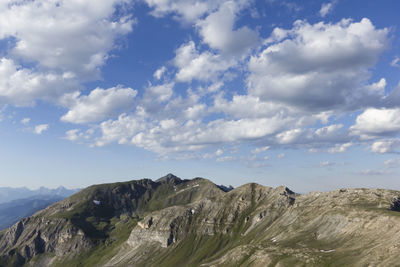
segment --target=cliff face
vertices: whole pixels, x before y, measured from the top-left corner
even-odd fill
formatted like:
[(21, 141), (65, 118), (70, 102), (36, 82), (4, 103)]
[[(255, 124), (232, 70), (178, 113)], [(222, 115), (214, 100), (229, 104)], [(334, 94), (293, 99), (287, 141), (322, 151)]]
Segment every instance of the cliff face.
[(271, 188), (249, 183), (226, 193), (207, 179), (182, 180), (170, 174), (154, 182), (147, 179), (123, 183), (92, 186), (46, 209), (0, 233), (0, 265), (55, 266), (61, 265), (78, 266), (268, 266), (280, 266), (305, 265), (309, 266), (334, 265), (378, 265), (385, 266), (397, 264), (400, 257), (400, 214), (396, 209), (400, 192), (385, 190), (363, 189), (343, 189), (326, 193), (315, 192), (304, 195), (296, 194), (285, 187)]

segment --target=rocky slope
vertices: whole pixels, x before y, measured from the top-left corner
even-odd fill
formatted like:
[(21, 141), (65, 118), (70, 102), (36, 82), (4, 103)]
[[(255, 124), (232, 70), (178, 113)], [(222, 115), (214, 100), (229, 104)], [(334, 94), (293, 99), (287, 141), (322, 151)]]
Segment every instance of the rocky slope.
[(399, 200), (400, 192), (396, 191), (373, 189), (343, 189), (325, 193), (316, 192), (303, 195), (296, 194), (285, 187), (272, 188), (254, 184), (246, 184), (229, 192), (205, 179), (182, 180), (172, 175), (168, 175), (154, 182), (148, 179), (128, 182), (92, 186), (21, 221), (0, 234), (0, 266), (60, 266), (244, 266), (325, 266), (395, 266), (400, 261), (400, 225)]

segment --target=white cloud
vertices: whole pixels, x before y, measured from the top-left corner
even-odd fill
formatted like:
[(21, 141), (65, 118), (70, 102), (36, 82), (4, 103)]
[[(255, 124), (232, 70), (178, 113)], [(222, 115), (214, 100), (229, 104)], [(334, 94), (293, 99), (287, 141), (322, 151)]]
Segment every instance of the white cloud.
[(296, 129), (292, 129), (278, 134), (276, 136), (277, 142), (280, 144), (289, 144), (297, 142), (295, 141), (305, 132), (301, 129), (297, 128)]
[(159, 122), (153, 119), (147, 120), (146, 117), (141, 117), (136, 113), (131, 115), (122, 115), (116, 120), (109, 120), (100, 124), (101, 136), (96, 139), (97, 145), (104, 145), (111, 142), (117, 142), (121, 144), (132, 144), (155, 152), (161, 154), (183, 151), (192, 151), (202, 149), (208, 146), (213, 146), (216, 144), (222, 144), (254, 140), (270, 136), (278, 131), (286, 124), (286, 121), (278, 118), (260, 119), (222, 120), (223, 119), (211, 121), (205, 124), (200, 121), (186, 120), (174, 120), (173, 124), (168, 123), (168, 128), (165, 121)]
[(213, 6), (212, 1), (182, 0), (145, 0), (149, 7), (153, 8), (152, 15), (156, 17), (162, 17), (168, 14), (173, 13), (177, 13), (177, 18), (186, 22), (192, 22), (196, 20), (211, 9), (216, 7), (218, 0)]
[(315, 130), (315, 135), (321, 137), (333, 137), (338, 135), (338, 131), (339, 131), (343, 128), (343, 124), (334, 124), (332, 125), (326, 126)]
[[(16, 46), (12, 49), (11, 54), (29, 61), (37, 62), (41, 67), (64, 72), (71, 71), (78, 75), (92, 75), (97, 72), (97, 68), (104, 64), (108, 51), (113, 48), (115, 38), (131, 31), (134, 21), (129, 17), (113, 17), (116, 5), (124, 4), (126, 0), (97, 1), (93, 0), (83, 1), (57, 1), (42, 0), (38, 1), (22, 1), (15, 2), (0, 10), (0, 40), (12, 36), (16, 38)], [(86, 45), (76, 45), (77, 40)]]
[(369, 90), (370, 94), (373, 94), (384, 95), (385, 91), (385, 90), (387, 83), (385, 78), (381, 78), (378, 82), (366, 86), (366, 89)]
[(283, 117), (289, 116), (295, 113), (295, 111), (278, 103), (270, 102), (271, 101), (265, 102), (261, 101), (259, 97), (255, 97), (247, 95), (234, 95), (231, 101), (228, 101), (220, 95), (217, 95), (214, 99), (214, 104), (213, 111), (218, 112), (223, 112), (227, 115), (236, 118), (256, 118), (271, 117), (279, 114)]
[(286, 157), (285, 153), (280, 153), (282, 154), (278, 154), (277, 157), (278, 159), (282, 159)]
[(79, 83), (100, 78), (100, 69), (105, 63), (111, 50), (115, 48), (115, 43), (117, 39), (130, 32), (135, 21), (129, 16), (124, 15), (121, 8), (116, 15), (117, 6), (128, 4), (128, 0), (111, 0), (99, 2), (95, 0), (81, 1), (68, 1), (64, 0), (56, 1), (45, 0), (29, 1), (16, 1), (12, 0), (0, 8), (0, 40), (15, 39), (15, 44), (0, 61), (0, 100), (17, 105), (32, 105), (36, 99), (53, 100), (66, 92), (81, 89)]
[(303, 109), (310, 110), (355, 109), (373, 99), (378, 100), (383, 96), (379, 94), (374, 97), (370, 95), (371, 91), (366, 88), (369, 77), (369, 68), (374, 65), (382, 51), (388, 46), (388, 29), (376, 29), (369, 19), (364, 18), (359, 22), (353, 22), (349, 20), (343, 20), (336, 24), (326, 24), (322, 22), (312, 25), (304, 21), (296, 21), (292, 30), (280, 30), (282, 40), (276, 40), (259, 54), (252, 57), (249, 63), (248, 91), (250, 95), (259, 97), (264, 101), (274, 101), (296, 106)]
[(328, 150), (328, 153), (334, 154), (339, 153), (343, 153), (347, 151), (349, 147), (350, 147), (354, 144), (350, 143), (346, 143), (344, 144), (340, 144), (336, 145)]
[(64, 93), (78, 88), (79, 87), (74, 77), (67, 73), (60, 74), (52, 72), (35, 72), (30, 69), (24, 68), (16, 64), (13, 60), (5, 58), (0, 58), (0, 102), (10, 103), (19, 106), (28, 106), (33, 105), (35, 99), (39, 99), (50, 100), (55, 99)]
[(91, 91), (89, 95), (82, 95), (80, 96), (76, 94), (71, 97), (70, 110), (60, 119), (65, 122), (78, 123), (87, 123), (102, 120), (110, 116), (116, 115), (133, 107), (133, 99), (136, 95), (137, 91), (130, 88), (116, 87), (107, 89), (97, 88)]
[(213, 153), (205, 153), (203, 156), (204, 159), (211, 159), (216, 157), (220, 157), (224, 152), (222, 149), (218, 149)]
[(323, 3), (319, 12), (319, 13), (321, 17), (325, 17), (328, 14), (332, 12), (334, 7), (336, 3), (336, 1), (331, 1), (333, 2)]
[(382, 154), (391, 153), (396, 151), (400, 146), (400, 140), (396, 139), (391, 139), (387, 140), (382, 140), (374, 142), (371, 146), (371, 150), (373, 153)]
[(267, 151), (270, 147), (268, 146), (263, 146), (265, 147), (260, 147), (256, 148), (251, 151), (253, 154), (256, 154)]
[(100, 124), (100, 128), (102, 136), (95, 140), (97, 146), (103, 146), (112, 142), (117, 142), (120, 144), (129, 144), (133, 136), (134, 136), (146, 128), (146, 123), (142, 118), (133, 116), (129, 116), (125, 114), (121, 114), (117, 120), (108, 120)]
[(160, 125), (163, 130), (169, 130), (176, 127), (178, 125), (176, 121), (177, 120), (171, 119), (166, 119), (168, 120), (164, 120), (160, 121)]
[(392, 61), (390, 64), (392, 67), (400, 67), (400, 63), (399, 65), (400, 61), (400, 57), (398, 56), (396, 56)]
[(34, 133), (39, 135), (48, 130), (49, 129), (49, 125), (47, 124), (41, 124), (36, 126), (35, 125), (33, 132)]
[(195, 79), (201, 81), (212, 81), (217, 79), (221, 74), (223, 72), (234, 66), (236, 62), (232, 60), (223, 58), (221, 55), (215, 54), (208, 51), (200, 53), (196, 50), (195, 45), (193, 41), (189, 41), (188, 43), (184, 44), (176, 50), (176, 56), (174, 60), (174, 64), (179, 69), (176, 75), (176, 79), (181, 82), (189, 82)]
[(369, 139), (374, 138), (378, 136), (388, 136), (396, 134), (400, 131), (400, 108), (388, 109), (381, 109), (369, 108), (357, 117), (355, 125), (350, 127), (351, 134), (354, 135), (360, 136), (361, 139)]
[(82, 135), (82, 134), (79, 129), (71, 129), (66, 132), (66, 136), (64, 138), (71, 141), (76, 141), (80, 139)]
[(75, 142), (79, 142), (85, 140), (89, 140), (92, 136), (94, 132), (94, 130), (93, 129), (89, 129), (85, 132), (84, 132), (79, 129), (73, 129), (66, 131), (64, 138), (64, 139)]
[(257, 44), (259, 38), (258, 33), (245, 26), (235, 30), (233, 30), (236, 14), (241, 8), (237, 2), (229, 1), (223, 3), (217, 11), (209, 15), (203, 20), (197, 23), (199, 30), (204, 42), (208, 44), (211, 48), (216, 49), (224, 53), (236, 55), (241, 55), (247, 51), (250, 48)]
[[(151, 14), (156, 17), (163, 17), (173, 13), (174, 18), (184, 23), (194, 23), (204, 16), (218, 9), (222, 5), (227, 2), (231, 2), (233, 1), (221, 0), (145, 0), (149, 7), (153, 9)], [(238, 0), (233, 3), (237, 5), (243, 6), (247, 4), (248, 0)]]
[(215, 153), (216, 156), (221, 156), (223, 154), (223, 150), (222, 149), (218, 149)]
[[(291, 29), (275, 28), (261, 47), (251, 50), (259, 41), (258, 31), (236, 22), (248, 1), (146, 0), (156, 18), (169, 15), (181, 22), (191, 23), (200, 38), (198, 43), (189, 41), (177, 47), (171, 67), (162, 66), (153, 73), (155, 84), (148, 83), (139, 99), (135, 98), (135, 109), (131, 108), (136, 92), (131, 89), (119, 95), (110, 89), (96, 89), (88, 95), (67, 94), (59, 102), (70, 109), (61, 120), (78, 123), (87, 123), (108, 119), (90, 128), (97, 133), (90, 135), (95, 145), (102, 146), (113, 142), (137, 146), (157, 153), (164, 158), (171, 152), (187, 157), (227, 159), (220, 148), (214, 152), (215, 147), (239, 146), (243, 143), (264, 145), (253, 150), (252, 155), (266, 151), (269, 147), (278, 148), (296, 147), (332, 153), (342, 153), (359, 140), (353, 135), (370, 135), (360, 114), (351, 130), (336, 121), (347, 111), (359, 111), (384, 102), (387, 83), (385, 78), (370, 82), (372, 68), (389, 43), (389, 29), (377, 29), (367, 18), (358, 22), (343, 20), (337, 23), (323, 23), (310, 24), (305, 21), (296, 21)], [(74, 141), (85, 139), (85, 133), (76, 129), (67, 132), (65, 138)], [(246, 75), (247, 94), (240, 89), (242, 75)], [(179, 89), (184, 86), (175, 82), (190, 82), (192, 87), (183, 92)], [(331, 6), (324, 11), (323, 17), (330, 11), (334, 2), (330, 2)], [(165, 76), (175, 77), (175, 81), (168, 81)], [(98, 68), (104, 64), (99, 56)], [(95, 97), (96, 90), (100, 90), (99, 99)], [(277, 158), (286, 157), (282, 152)], [(196, 151), (206, 149), (207, 153)], [(375, 136), (385, 136), (386, 132)], [(232, 85), (227, 81), (235, 81)], [(119, 114), (118, 118), (110, 118)]]
[(23, 118), (20, 122), (24, 125), (30, 124), (29, 123), (31, 119), (29, 118)]
[(156, 78), (158, 80), (160, 80), (164, 74), (167, 69), (165, 66), (163, 66), (161, 67), (155, 71), (153, 75), (155, 79)]
[(187, 108), (184, 112), (186, 118), (191, 119), (195, 119), (202, 118), (207, 111), (206, 112), (207, 106), (204, 104), (197, 104)]
[(147, 102), (153, 102), (160, 103), (168, 101), (171, 97), (173, 93), (173, 91), (174, 83), (165, 83), (167, 84), (163, 84), (154, 86), (150, 86), (146, 88), (145, 92), (144, 101)]
[(400, 158), (395, 158), (397, 159), (390, 159), (385, 161), (384, 164), (387, 168), (395, 168), (400, 167)]

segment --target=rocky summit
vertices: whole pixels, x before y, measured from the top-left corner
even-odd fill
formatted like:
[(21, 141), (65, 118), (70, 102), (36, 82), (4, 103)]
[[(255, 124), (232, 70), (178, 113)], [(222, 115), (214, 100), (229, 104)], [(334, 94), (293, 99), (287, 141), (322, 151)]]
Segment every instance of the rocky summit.
[(204, 266), (394, 266), (400, 263), (400, 214), (399, 202), (400, 192), (380, 189), (342, 189), (326, 193), (316, 192), (300, 195), (283, 186), (275, 188), (267, 187), (252, 183), (230, 190), (202, 178), (183, 180), (170, 174), (155, 181), (145, 179), (119, 183), (96, 185), (87, 188), (64, 200), (60, 201), (0, 232), (0, 266)]

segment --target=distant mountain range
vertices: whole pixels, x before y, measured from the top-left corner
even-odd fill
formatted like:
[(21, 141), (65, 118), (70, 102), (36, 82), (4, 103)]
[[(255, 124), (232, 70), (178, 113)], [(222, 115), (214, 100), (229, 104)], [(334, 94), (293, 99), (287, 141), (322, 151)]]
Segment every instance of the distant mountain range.
[(45, 187), (41, 187), (35, 190), (31, 190), (25, 187), (16, 188), (8, 187), (0, 187), (0, 204), (8, 202), (19, 199), (25, 199), (30, 197), (43, 195), (46, 196), (58, 196), (64, 198), (69, 196), (75, 193), (81, 189), (68, 189), (62, 186), (54, 189), (50, 189)]
[(32, 215), (36, 212), (45, 208), (50, 205), (63, 199), (65, 197), (54, 195), (39, 195), (23, 199), (13, 200), (9, 202), (3, 203), (0, 204), (0, 230), (11, 226), (19, 220)]
[(312, 192), (302, 195), (295, 193), (284, 186), (273, 188), (251, 183), (235, 188), (218, 186), (203, 177), (185, 181), (170, 174), (155, 181), (148, 179), (109, 184), (93, 185), (27, 218), (0, 232), (0, 266), (152, 266), (156, 267), (185, 266), (333, 266), (398, 266), (400, 257), (400, 191), (377, 189), (340, 189), (329, 192)]
[(11, 226), (19, 220), (32, 215), (38, 211), (43, 209), (50, 205), (63, 199), (79, 191), (79, 189), (67, 189), (61, 186), (55, 189), (50, 189), (45, 187), (41, 187), (36, 190), (31, 190), (25, 187), (18, 188), (4, 187), (0, 187), (0, 230)]

